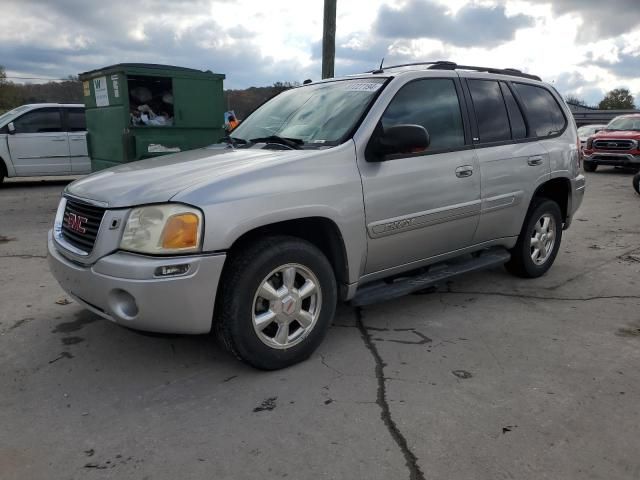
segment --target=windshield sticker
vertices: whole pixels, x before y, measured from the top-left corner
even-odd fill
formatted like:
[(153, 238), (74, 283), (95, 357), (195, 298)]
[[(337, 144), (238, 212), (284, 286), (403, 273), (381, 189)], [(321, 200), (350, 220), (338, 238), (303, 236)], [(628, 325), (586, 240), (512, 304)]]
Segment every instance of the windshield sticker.
[(313, 143), (317, 143), (319, 144), (324, 143), (327, 141), (323, 139), (316, 139), (311, 142)]
[(350, 82), (344, 87), (348, 91), (354, 91), (373, 92), (378, 90), (382, 85), (382, 83), (372, 82), (360, 82), (356, 83)]

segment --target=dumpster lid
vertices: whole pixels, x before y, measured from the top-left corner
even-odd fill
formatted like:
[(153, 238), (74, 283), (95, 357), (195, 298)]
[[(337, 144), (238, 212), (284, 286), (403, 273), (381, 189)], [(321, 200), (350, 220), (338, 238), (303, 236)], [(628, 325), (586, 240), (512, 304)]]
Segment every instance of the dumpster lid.
[(104, 74), (116, 72), (123, 72), (127, 74), (152, 74), (167, 76), (171, 76), (172, 73), (180, 73), (198, 76), (212, 76), (225, 78), (225, 74), (220, 74), (214, 73), (209, 70), (204, 71), (191, 68), (170, 65), (146, 63), (120, 63), (80, 73), (79, 77), (91, 77), (97, 74)]

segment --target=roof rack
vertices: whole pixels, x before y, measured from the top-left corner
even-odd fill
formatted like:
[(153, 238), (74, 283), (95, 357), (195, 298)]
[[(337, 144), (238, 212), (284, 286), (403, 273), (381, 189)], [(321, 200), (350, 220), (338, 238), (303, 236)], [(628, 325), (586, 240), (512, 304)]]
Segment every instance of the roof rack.
[(419, 62), (395, 65), (382, 67), (378, 69), (367, 72), (370, 73), (383, 73), (385, 70), (404, 67), (419, 66), (427, 66), (428, 69), (445, 70), (468, 70), (482, 72), (520, 77), (540, 81), (542, 79), (538, 76), (524, 73), (518, 69), (512, 68), (499, 69), (499, 68), (473, 66), (465, 65), (459, 65), (454, 62), (446, 61), (437, 61), (433, 62)]

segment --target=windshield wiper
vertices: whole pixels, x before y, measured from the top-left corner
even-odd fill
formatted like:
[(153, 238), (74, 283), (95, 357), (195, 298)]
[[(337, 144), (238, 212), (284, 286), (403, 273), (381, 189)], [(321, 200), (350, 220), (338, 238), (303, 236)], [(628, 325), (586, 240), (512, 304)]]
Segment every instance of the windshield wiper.
[(240, 145), (245, 145), (249, 143), (247, 140), (237, 137), (233, 137), (229, 135), (226, 135), (226, 136), (220, 139), (220, 141), (231, 145), (235, 147), (235, 146)]
[(277, 135), (271, 135), (266, 137), (261, 137), (250, 139), (250, 143), (270, 143), (281, 144), (289, 147), (293, 149), (300, 149), (304, 142), (304, 141), (300, 139), (294, 138), (281, 137)]

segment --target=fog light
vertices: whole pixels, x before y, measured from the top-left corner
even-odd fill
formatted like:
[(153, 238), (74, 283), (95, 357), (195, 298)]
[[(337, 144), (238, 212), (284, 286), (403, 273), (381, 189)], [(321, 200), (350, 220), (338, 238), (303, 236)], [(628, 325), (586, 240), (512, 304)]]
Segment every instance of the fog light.
[(179, 265), (172, 265), (157, 267), (155, 271), (155, 277), (162, 277), (182, 275), (188, 272), (190, 265), (188, 264), (181, 264)]

